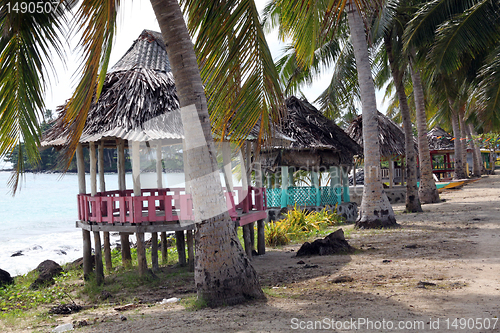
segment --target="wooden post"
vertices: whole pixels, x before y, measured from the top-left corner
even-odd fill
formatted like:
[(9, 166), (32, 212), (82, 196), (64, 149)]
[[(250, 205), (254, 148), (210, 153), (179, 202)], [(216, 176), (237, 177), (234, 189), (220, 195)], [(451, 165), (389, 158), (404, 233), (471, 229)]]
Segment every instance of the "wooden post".
[(341, 189), (341, 185), (340, 168), (337, 166), (333, 166), (329, 168), (330, 176), (330, 187), (334, 189), (336, 196), (337, 205), (338, 204), (340, 204), (342, 200), (341, 195), (339, 199), (339, 196), (336, 194), (340, 191), (337, 189)]
[(154, 231), (151, 235), (151, 256), (152, 268), (153, 272), (155, 272), (159, 270), (158, 253), (158, 233)]
[(257, 221), (257, 250), (259, 255), (261, 255), (265, 254), (266, 249), (265, 248), (265, 220), (262, 219)]
[[(140, 141), (132, 141), (132, 164), (133, 186), (134, 196), (139, 198), (142, 194), (141, 192), (140, 171)], [(145, 236), (143, 232), (136, 232), (137, 244), (137, 252), (138, 268), (139, 276), (144, 276), (147, 272), (148, 267), (147, 266), (146, 254), (145, 245)], [(139, 209), (138, 207), (134, 207), (134, 209)]]
[(249, 228), (250, 224), (247, 224), (243, 226), (243, 233), (244, 245), (245, 251), (249, 260), (252, 260), (252, 250), (251, 237)]
[[(123, 196), (126, 189), (125, 168), (125, 143), (123, 139), (116, 138), (117, 150), (118, 188), (122, 193)], [(122, 263), (123, 267), (131, 268), (132, 262), (130, 247), (129, 234), (121, 231), (120, 236)]]
[(311, 171), (312, 184), (313, 186), (316, 190), (315, 200), (315, 205), (317, 206), (321, 206), (321, 197), (319, 179), (319, 173), (313, 169), (313, 171)]
[(350, 202), (349, 183), (348, 177), (349, 169), (347, 166), (341, 166), (341, 177), (343, 188), (343, 201), (346, 202)]
[[(263, 175), (261, 163), (260, 158), (260, 154), (257, 154), (258, 149), (257, 142), (254, 142), (254, 158), (256, 165), (255, 171), (256, 187), (265, 191), (263, 188)], [(257, 221), (257, 250), (259, 255), (265, 254), (265, 221), (266, 220), (262, 219)], [(292, 181), (293, 179), (293, 173), (292, 175)]]
[(186, 266), (187, 262), (186, 260), (185, 245), (184, 231), (175, 231), (176, 241), (176, 246), (178, 254), (179, 261), (179, 265), (182, 266)]
[[(158, 140), (156, 147), (156, 163), (157, 185), (157, 189), (163, 188), (163, 182), (162, 175), (163, 171), (162, 160), (162, 151), (161, 140)], [(158, 252), (158, 233), (154, 231), (151, 235), (151, 245), (152, 243), (151, 252), (151, 263), (153, 272), (159, 271)]]
[(390, 156), (389, 161), (389, 187), (392, 188), (394, 187), (394, 162)]
[[(92, 272), (92, 265), (91, 242), (90, 231), (82, 229), (83, 249), (83, 263), (84, 279), (87, 280)], [(79, 143), (76, 150), (77, 166), (78, 178), (79, 190), (79, 194), (86, 194), (85, 169), (83, 151), (83, 146)]]
[(282, 166), (281, 169), (281, 175), (282, 183), (281, 187), (282, 191), (281, 194), (281, 208), (287, 207), (288, 203), (288, 167), (286, 166)]
[(161, 232), (161, 248), (162, 260), (162, 264), (165, 265), (168, 263), (168, 246), (167, 241), (166, 232)]
[(356, 175), (356, 171), (357, 167), (356, 164), (356, 160), (355, 162), (354, 160), (352, 173), (353, 177), (353, 185), (355, 188), (357, 184)]
[(186, 232), (186, 236), (188, 252), (188, 263), (189, 271), (194, 271), (194, 264), (195, 260), (194, 251), (194, 235), (192, 230), (187, 230)]
[[(96, 283), (99, 285), (103, 283), (104, 279), (101, 244), (100, 233), (99, 231), (94, 231), (93, 234), (94, 234), (95, 260), (95, 271)], [(89, 142), (90, 150), (90, 171), (91, 191), (91, 195), (94, 196), (97, 194), (97, 172), (96, 168), (97, 164), (96, 155), (96, 148), (94, 142)]]
[[(99, 183), (99, 189), (101, 193), (106, 191), (105, 179), (104, 174), (104, 139), (101, 139), (99, 146), (98, 153), (98, 161)], [(110, 237), (109, 232), (103, 232), (104, 254), (106, 269), (110, 273), (112, 270), (111, 247), (110, 241)]]

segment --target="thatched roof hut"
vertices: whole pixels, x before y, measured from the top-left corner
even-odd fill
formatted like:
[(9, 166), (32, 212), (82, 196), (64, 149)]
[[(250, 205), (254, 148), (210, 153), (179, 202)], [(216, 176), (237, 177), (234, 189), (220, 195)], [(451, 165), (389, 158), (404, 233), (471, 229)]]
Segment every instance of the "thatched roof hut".
[[(107, 73), (101, 95), (97, 102), (93, 104), (89, 111), (87, 119), (80, 141), (83, 144), (104, 139), (107, 146), (113, 146), (116, 138), (135, 141), (163, 140), (169, 143), (180, 143), (183, 137), (182, 125), (174, 82), (164, 43), (160, 33), (144, 30), (126, 53)], [(51, 129), (44, 134), (42, 146), (62, 146), (66, 144), (69, 130), (63, 119), (65, 115), (65, 105), (58, 107), (59, 115)]]
[[(378, 112), (379, 133), (380, 153), (381, 157), (385, 158), (396, 155), (396, 156), (405, 156), (405, 134), (403, 129), (393, 121), (382, 113)], [(363, 146), (362, 115), (359, 115), (349, 126), (345, 132), (356, 142), (361, 146)], [(414, 137), (415, 151), (418, 151), (417, 143)]]
[(293, 166), (297, 167), (353, 165), (353, 155), (358, 155), (362, 153), (361, 147), (355, 142), (339, 127), (331, 120), (327, 118), (322, 114), (312, 105), (305, 100), (301, 100), (293, 96), (286, 99), (286, 111), (279, 131), (288, 137), (294, 140), (288, 144), (280, 147), (264, 148), (262, 152), (262, 162), (264, 167), (272, 169), (277, 166)]
[(454, 143), (453, 136), (440, 127), (435, 127), (427, 133), (427, 137), (429, 144), (429, 150), (454, 150)]

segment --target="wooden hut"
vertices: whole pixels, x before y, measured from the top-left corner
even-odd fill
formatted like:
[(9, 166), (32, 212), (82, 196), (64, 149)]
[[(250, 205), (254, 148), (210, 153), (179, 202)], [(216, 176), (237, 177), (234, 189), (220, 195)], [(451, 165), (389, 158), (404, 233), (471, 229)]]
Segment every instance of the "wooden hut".
[[(260, 155), (262, 166), (268, 173), (268, 183), (266, 187), (267, 197), (267, 206), (272, 207), (284, 207), (297, 204), (301, 206), (321, 206), (338, 204), (349, 201), (348, 171), (353, 165), (353, 156), (363, 153), (361, 147), (355, 142), (339, 127), (331, 120), (323, 116), (316, 108), (306, 101), (293, 96), (286, 99), (286, 111), (279, 130), (283, 134), (289, 139), (281, 144), (276, 143), (262, 148)], [(297, 170), (305, 170), (311, 173), (312, 186), (294, 186), (293, 172)], [(273, 188), (269, 181), (271, 173), (276, 173), (280, 171), (281, 175), (281, 188)], [(330, 186), (320, 186), (318, 174), (322, 172), (330, 172)]]
[[(189, 264), (194, 267), (194, 226), (191, 196), (182, 188), (164, 188), (162, 176), (162, 146), (181, 143), (184, 136), (175, 86), (163, 40), (160, 33), (144, 30), (126, 53), (107, 73), (100, 98), (91, 107), (76, 151), (79, 180), (78, 211), (77, 227), (82, 229), (84, 246), (84, 274), (92, 272), (90, 231), (94, 234), (96, 258), (96, 277), (103, 279), (100, 232), (104, 232), (106, 264), (110, 270), (111, 260), (109, 253), (109, 232), (121, 232), (122, 258), (125, 264), (130, 261), (128, 234), (135, 233), (137, 237), (137, 249), (140, 274), (147, 272), (144, 242), (144, 233), (152, 233), (152, 270), (158, 269), (157, 233), (161, 231), (162, 257), (166, 259), (166, 232), (176, 232), (179, 264), (186, 265), (184, 233), (187, 237)], [(227, 206), (232, 219), (242, 224), (266, 218), (264, 190), (249, 186), (242, 198), (242, 189), (235, 188), (226, 192)], [(117, 149), (119, 189), (110, 191), (105, 188), (102, 159), (104, 148)], [(42, 146), (66, 146), (69, 130), (64, 121), (66, 107), (62, 106), (54, 125), (44, 136)], [(141, 156), (156, 156), (156, 186), (145, 189), (141, 187)], [(133, 189), (127, 189), (125, 182), (125, 149), (131, 150)], [(83, 147), (89, 147), (90, 157), (91, 191), (87, 194), (83, 158)], [(97, 189), (97, 170), (99, 170), (99, 193)], [(96, 144), (99, 151), (99, 158), (96, 157)]]
[[(455, 144), (454, 146), (455, 138), (449, 133), (439, 127), (435, 127), (427, 133), (427, 137), (429, 144), (433, 173), (439, 178), (451, 178), (454, 171), (454, 152)], [(466, 147), (468, 158), (472, 158), (472, 147)], [(469, 163), (467, 163), (467, 170), (469, 167)], [(467, 142), (464, 138), (463, 142)]]
[[(379, 135), (380, 151), (381, 161), (388, 161), (388, 169), (382, 168), (382, 179), (389, 179), (389, 187), (394, 187), (395, 179), (402, 183), (404, 182), (404, 167), (403, 169), (405, 152), (405, 134), (403, 128), (382, 113), (378, 112)], [(356, 142), (361, 146), (363, 146), (362, 115), (359, 115), (356, 119), (352, 121), (348, 128), (346, 129), (346, 133)], [(414, 137), (415, 152), (418, 152), (418, 146)], [(398, 167), (395, 167), (394, 163), (398, 163)]]

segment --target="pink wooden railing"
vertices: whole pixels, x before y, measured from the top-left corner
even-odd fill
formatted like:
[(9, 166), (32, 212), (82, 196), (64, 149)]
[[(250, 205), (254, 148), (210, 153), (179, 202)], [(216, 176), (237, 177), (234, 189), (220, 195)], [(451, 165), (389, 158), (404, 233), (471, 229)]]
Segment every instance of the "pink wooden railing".
[[(141, 196), (132, 196), (133, 190), (100, 192), (93, 196), (86, 194), (77, 195), (79, 220), (100, 223), (134, 223), (165, 221), (194, 220), (191, 195), (185, 193), (184, 188), (142, 189)], [(228, 211), (233, 220), (237, 219), (237, 209), (241, 209), (242, 214), (254, 211), (266, 211), (265, 189), (261, 188), (249, 187), (246, 192), (241, 188), (235, 188), (233, 192), (225, 192)], [(235, 194), (240, 202), (235, 205)]]

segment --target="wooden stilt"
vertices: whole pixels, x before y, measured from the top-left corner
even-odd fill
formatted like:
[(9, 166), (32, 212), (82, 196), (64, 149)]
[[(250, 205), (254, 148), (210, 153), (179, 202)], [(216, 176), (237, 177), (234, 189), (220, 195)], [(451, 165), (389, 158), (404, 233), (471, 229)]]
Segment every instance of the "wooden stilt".
[(145, 241), (145, 237), (144, 233), (138, 232), (137, 234), (136, 232), (137, 244), (137, 250), (138, 270), (139, 276), (143, 276), (147, 273), (148, 269), (146, 257)]
[[(117, 149), (118, 188), (121, 192), (126, 190), (125, 165), (125, 143), (123, 139), (116, 139)], [(121, 232), (120, 235), (121, 252), (122, 260), (122, 265), (127, 268), (131, 268), (132, 266), (131, 250), (130, 249), (129, 233), (125, 233)]]
[[(95, 273), (96, 283), (100, 285), (103, 283), (104, 279), (103, 265), (102, 256), (101, 242), (100, 233), (96, 231), (94, 232), (95, 262)], [(90, 173), (91, 191), (91, 195), (94, 196), (97, 194), (97, 168), (96, 148), (94, 142), (89, 142), (90, 160)]]
[[(132, 155), (131, 153), (132, 162), (133, 191), (135, 197), (141, 196), (140, 166), (140, 141), (132, 141), (131, 143), (132, 149)], [(148, 266), (147, 268), (146, 251), (145, 246), (144, 233), (140, 232), (136, 232), (137, 244), (137, 252), (138, 268), (138, 272), (140, 276), (144, 276), (147, 272)]]
[(153, 232), (151, 238), (151, 256), (152, 268), (153, 272), (155, 272), (159, 270), (158, 256), (158, 234), (157, 232)]
[(243, 226), (243, 233), (244, 245), (245, 251), (249, 260), (252, 260), (252, 252), (251, 237), (249, 228), (249, 224), (247, 224)]
[(192, 230), (187, 230), (186, 232), (186, 236), (188, 252), (188, 266), (190, 271), (194, 271), (194, 264), (195, 260), (194, 251), (194, 235)]
[(93, 232), (94, 236), (95, 256), (95, 273), (96, 283), (99, 285), (103, 284), (104, 280), (104, 274), (102, 256), (102, 254), (100, 232), (96, 231)]
[[(82, 229), (83, 251), (83, 263), (84, 279), (87, 280), (92, 272), (92, 262), (91, 245), (91, 241), (90, 232), (86, 230)], [(78, 144), (76, 149), (77, 169), (78, 174), (79, 194), (86, 194), (85, 172), (85, 168), (83, 152), (83, 148), (81, 144)]]
[(257, 250), (259, 255), (261, 255), (265, 254), (265, 220), (258, 220), (257, 223)]
[(164, 265), (168, 263), (168, 246), (167, 241), (166, 232), (161, 232), (161, 248), (162, 260), (162, 264)]
[(121, 251), (122, 258), (122, 262), (123, 266), (127, 268), (131, 268), (132, 266), (132, 262), (130, 246), (129, 234), (127, 233), (120, 233)]
[[(101, 193), (106, 191), (105, 179), (104, 174), (104, 141), (105, 140), (101, 139), (98, 149), (98, 162), (99, 184), (99, 189)], [(110, 237), (109, 232), (103, 232), (103, 236), (104, 254), (106, 269), (108, 272), (112, 271), (111, 246), (110, 241)]]
[(112, 262), (111, 253), (110, 236), (109, 232), (103, 232), (104, 253), (106, 269), (108, 273), (109, 274), (112, 270)]
[(90, 231), (89, 231), (82, 229), (83, 243), (83, 262), (84, 280), (88, 280), (89, 277), (92, 272), (92, 261), (91, 246), (91, 242)]
[(176, 244), (178, 255), (179, 265), (182, 266), (186, 266), (187, 262), (186, 260), (185, 245), (184, 231), (176, 231), (175, 234), (176, 240)]
[(254, 222), (252, 222), (248, 224), (249, 226), (250, 238), (251, 244), (251, 248), (253, 252), (255, 249), (255, 235)]

